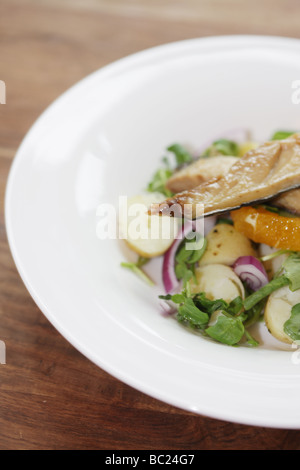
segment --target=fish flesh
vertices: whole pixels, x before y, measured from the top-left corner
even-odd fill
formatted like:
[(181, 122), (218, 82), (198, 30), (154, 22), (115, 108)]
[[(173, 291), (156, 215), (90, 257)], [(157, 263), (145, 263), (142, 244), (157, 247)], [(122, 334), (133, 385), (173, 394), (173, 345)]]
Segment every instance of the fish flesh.
[(202, 183), (209, 180), (214, 177), (220, 177), (226, 174), (237, 160), (237, 157), (231, 156), (214, 156), (205, 158), (201, 157), (194, 162), (175, 172), (169, 179), (166, 184), (166, 188), (173, 193), (177, 193), (186, 190), (192, 189), (198, 186)]
[(289, 191), (271, 201), (273, 205), (286, 210), (297, 215), (300, 215), (300, 189), (296, 189)]
[[(213, 178), (192, 189), (177, 193), (160, 205), (159, 213), (178, 216), (178, 212), (184, 217), (195, 219), (201, 214), (205, 216), (214, 215), (236, 209), (242, 206), (271, 200), (283, 193), (300, 187), (300, 133), (296, 133), (287, 139), (267, 142), (248, 152), (235, 163), (225, 175)], [(169, 212), (172, 207), (177, 207), (173, 214)]]

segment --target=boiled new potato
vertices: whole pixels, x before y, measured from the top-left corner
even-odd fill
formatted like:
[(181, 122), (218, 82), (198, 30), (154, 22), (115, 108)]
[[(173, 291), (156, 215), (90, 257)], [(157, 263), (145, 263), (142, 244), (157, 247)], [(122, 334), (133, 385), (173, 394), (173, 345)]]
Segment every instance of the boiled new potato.
[(201, 266), (212, 264), (221, 264), (230, 266), (233, 265), (237, 258), (241, 256), (256, 256), (256, 252), (253, 247), (251, 241), (241, 233), (239, 232), (231, 225), (224, 223), (215, 226), (207, 235), (207, 248), (203, 256), (200, 261)]
[(251, 150), (256, 149), (259, 145), (259, 143), (250, 141), (247, 141), (239, 146), (239, 155), (240, 157), (244, 155)]
[(244, 287), (238, 276), (234, 273), (233, 269), (228, 266), (217, 264), (213, 264), (211, 265), (202, 266), (195, 269), (195, 274), (197, 282), (193, 280), (191, 282), (191, 291), (193, 294), (203, 292), (205, 292), (208, 299), (212, 300), (223, 299), (229, 303), (237, 297), (239, 296), (243, 298), (245, 297)]
[(289, 286), (284, 286), (271, 294), (266, 305), (264, 316), (266, 325), (270, 333), (277, 339), (285, 343), (292, 344), (293, 340), (284, 332), (284, 325), (286, 321), (290, 319), (292, 307), (300, 302), (300, 290), (292, 292), (289, 288)]
[(141, 256), (147, 258), (159, 256), (166, 252), (173, 242), (178, 233), (179, 227), (179, 219), (168, 217), (162, 217), (158, 215), (148, 215), (148, 210), (152, 204), (159, 204), (165, 200), (165, 195), (158, 193), (145, 193), (128, 199), (126, 204), (119, 214), (119, 230), (121, 238), (125, 239), (131, 249)]

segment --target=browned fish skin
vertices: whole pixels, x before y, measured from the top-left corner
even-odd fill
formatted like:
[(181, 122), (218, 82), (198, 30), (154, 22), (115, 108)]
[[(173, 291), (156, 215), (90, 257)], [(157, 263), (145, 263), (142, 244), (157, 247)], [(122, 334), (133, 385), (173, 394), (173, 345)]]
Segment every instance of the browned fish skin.
[[(268, 200), (284, 192), (300, 187), (300, 133), (281, 141), (274, 141), (268, 142), (255, 149), (248, 152), (233, 165), (227, 174), (222, 177), (210, 180), (193, 189), (179, 193), (165, 202), (165, 207), (177, 205), (181, 206), (183, 217), (195, 218), (198, 214), (197, 205), (204, 205), (204, 215), (211, 215), (231, 210), (263, 200)], [(163, 208), (160, 213), (168, 213)]]
[(213, 156), (215, 157), (204, 158), (200, 158), (194, 162), (178, 171), (168, 180), (166, 186), (171, 192), (175, 193), (192, 189), (209, 180), (215, 177), (220, 177), (226, 174), (237, 160), (237, 157), (227, 156)]

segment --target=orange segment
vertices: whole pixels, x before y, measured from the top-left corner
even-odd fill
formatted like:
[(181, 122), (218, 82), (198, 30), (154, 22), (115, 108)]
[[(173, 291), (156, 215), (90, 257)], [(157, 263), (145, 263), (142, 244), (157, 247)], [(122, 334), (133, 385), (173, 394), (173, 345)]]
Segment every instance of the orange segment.
[(249, 206), (230, 212), (233, 220), (235, 228), (250, 239), (257, 243), (263, 243), (275, 248), (284, 249), (289, 249), (293, 251), (300, 251), (300, 217), (285, 217), (269, 211), (263, 208), (256, 208)]

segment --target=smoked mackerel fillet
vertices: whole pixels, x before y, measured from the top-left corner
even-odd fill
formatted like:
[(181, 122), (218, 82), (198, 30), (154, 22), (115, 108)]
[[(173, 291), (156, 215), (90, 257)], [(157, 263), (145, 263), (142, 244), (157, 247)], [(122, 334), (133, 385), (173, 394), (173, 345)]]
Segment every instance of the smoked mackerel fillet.
[[(270, 200), (276, 198), (278, 205), (284, 205), (285, 200), (289, 191), (300, 187), (300, 132), (284, 140), (266, 142), (255, 149), (248, 152), (242, 157), (237, 160), (225, 175), (213, 178), (192, 189), (177, 193), (160, 205), (159, 212), (163, 214), (170, 214), (170, 207), (180, 206), (181, 212), (176, 210), (176, 217), (179, 213), (185, 217), (195, 219), (201, 214), (200, 205), (202, 209), (202, 215), (207, 216), (233, 210), (243, 206)], [(289, 199), (299, 199), (299, 194), (296, 190)], [(284, 193), (281, 204), (279, 196)], [(291, 207), (293, 201), (289, 200)]]

